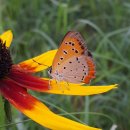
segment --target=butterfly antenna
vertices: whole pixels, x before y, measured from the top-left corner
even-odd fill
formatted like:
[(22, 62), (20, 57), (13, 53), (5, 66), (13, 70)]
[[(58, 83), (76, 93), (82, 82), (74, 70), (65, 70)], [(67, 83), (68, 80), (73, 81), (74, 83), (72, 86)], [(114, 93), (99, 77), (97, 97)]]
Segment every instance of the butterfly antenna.
[(31, 59), (39, 65), (47, 66), (49, 69), (50, 66), (43, 64), (40, 63), (33, 59)]

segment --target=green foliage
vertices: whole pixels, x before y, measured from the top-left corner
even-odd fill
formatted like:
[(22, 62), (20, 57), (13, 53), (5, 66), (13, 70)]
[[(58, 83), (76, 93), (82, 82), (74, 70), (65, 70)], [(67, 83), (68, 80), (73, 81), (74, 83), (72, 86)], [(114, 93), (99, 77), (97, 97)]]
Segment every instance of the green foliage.
[[(0, 30), (1, 32), (7, 29), (13, 30), (14, 35), (14, 39), (11, 48), (12, 55), (15, 63), (32, 57), (51, 49), (57, 48), (61, 40), (67, 31), (72, 30), (80, 31), (87, 43), (88, 48), (93, 52), (97, 68), (96, 79), (90, 84), (97, 85), (105, 85), (117, 83), (119, 84), (119, 88), (105, 94), (97, 95), (89, 97), (79, 97), (65, 96), (53, 95), (32, 92), (32, 94), (38, 97), (49, 106), (54, 112), (63, 114), (68, 117), (74, 120), (86, 123), (89, 125), (101, 128), (105, 130), (109, 130), (114, 123), (118, 126), (117, 130), (128, 130), (130, 127), (130, 119), (129, 121), (130, 113), (130, 67), (130, 17), (130, 4), (129, 0), (87, 0), (73, 1), (69, 0), (65, 1), (51, 0), (24, 0), (20, 1), (16, 0), (0, 0)], [(30, 120), (25, 122), (21, 120), (28, 119), (22, 115), (18, 114), (17, 110), (13, 109), (13, 121), (17, 122), (18, 117), (19, 118), (22, 126), (26, 130), (41, 130), (44, 128)], [(16, 130), (19, 130), (20, 125), (10, 124), (11, 128), (15, 127)], [(0, 129), (5, 128), (1, 123)]]

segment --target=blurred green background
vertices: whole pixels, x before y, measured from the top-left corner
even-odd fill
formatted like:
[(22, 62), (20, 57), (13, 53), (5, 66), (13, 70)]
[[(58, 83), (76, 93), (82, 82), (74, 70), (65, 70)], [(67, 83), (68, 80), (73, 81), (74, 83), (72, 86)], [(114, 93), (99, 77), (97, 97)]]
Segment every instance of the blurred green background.
[[(91, 126), (96, 127), (102, 128), (104, 130), (112, 130), (112, 125), (117, 125), (117, 130), (130, 130), (130, 99), (129, 101), (130, 95), (130, 0), (81, 0), (77, 1), (71, 0), (23, 0), (0, 0), (0, 33), (10, 28), (14, 34), (14, 38), (13, 43), (11, 47), (11, 53), (12, 53), (14, 62), (17, 63), (21, 61), (32, 57), (42, 53), (48, 50), (57, 48), (67, 31), (71, 30), (75, 30), (80, 32), (83, 36), (87, 44), (88, 48), (92, 51), (95, 60), (97, 73), (96, 74), (96, 78), (90, 83), (93, 85), (106, 85), (118, 83), (120, 88), (111, 91), (107, 93), (88, 97), (73, 96), (69, 96), (51, 95), (42, 93), (30, 92), (34, 95), (43, 101), (47, 105), (56, 113), (63, 114), (67, 117), (74, 120), (85, 123)], [(47, 130), (27, 118), (14, 108), (12, 106), (13, 116), (13, 122), (23, 122), (18, 124), (13, 124), (8, 126), (9, 122), (5, 121), (5, 116), (1, 100), (0, 109), (0, 130)], [(44, 72), (39, 75), (46, 76), (46, 72)]]

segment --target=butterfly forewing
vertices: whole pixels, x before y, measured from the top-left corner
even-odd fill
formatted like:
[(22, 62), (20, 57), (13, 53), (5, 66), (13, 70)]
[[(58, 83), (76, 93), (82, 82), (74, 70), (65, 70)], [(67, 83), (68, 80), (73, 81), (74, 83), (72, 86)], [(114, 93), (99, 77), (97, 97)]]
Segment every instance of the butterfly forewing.
[(84, 50), (84, 42), (81, 36), (78, 32), (68, 32), (65, 36), (55, 56), (52, 66), (52, 71), (54, 71), (60, 67), (60, 65), (64, 63), (65, 61), (74, 56), (80, 56), (82, 52), (83, 54)]

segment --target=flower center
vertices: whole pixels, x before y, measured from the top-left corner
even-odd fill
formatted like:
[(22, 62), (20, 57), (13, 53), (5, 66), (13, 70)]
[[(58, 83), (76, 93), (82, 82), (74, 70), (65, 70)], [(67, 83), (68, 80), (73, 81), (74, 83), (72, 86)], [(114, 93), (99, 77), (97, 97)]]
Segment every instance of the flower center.
[(12, 64), (12, 60), (11, 57), (10, 52), (6, 46), (4, 42), (3, 44), (3, 42), (0, 38), (0, 79), (6, 77), (4, 76), (8, 75), (9, 72), (13, 63)]

